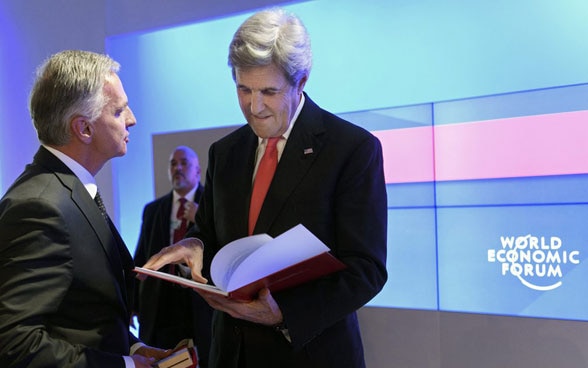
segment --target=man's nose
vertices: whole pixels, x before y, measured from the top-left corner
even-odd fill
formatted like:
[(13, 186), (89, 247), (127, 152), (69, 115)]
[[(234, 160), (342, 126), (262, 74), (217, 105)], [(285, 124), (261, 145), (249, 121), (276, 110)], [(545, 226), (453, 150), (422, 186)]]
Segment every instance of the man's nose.
[(257, 114), (263, 111), (264, 109), (265, 104), (264, 103), (264, 99), (262, 94), (258, 92), (255, 92), (251, 94), (251, 113), (253, 114)]
[(133, 126), (136, 125), (137, 122), (133, 112), (130, 107), (127, 107), (127, 115), (126, 120), (125, 122), (127, 127)]

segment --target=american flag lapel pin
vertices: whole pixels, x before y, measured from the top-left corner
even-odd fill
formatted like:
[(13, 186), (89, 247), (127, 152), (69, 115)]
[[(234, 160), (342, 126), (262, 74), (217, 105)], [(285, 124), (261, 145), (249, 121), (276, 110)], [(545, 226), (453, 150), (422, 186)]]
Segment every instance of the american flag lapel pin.
[(305, 154), (303, 155), (308, 155), (313, 153), (313, 148), (305, 148), (303, 152)]

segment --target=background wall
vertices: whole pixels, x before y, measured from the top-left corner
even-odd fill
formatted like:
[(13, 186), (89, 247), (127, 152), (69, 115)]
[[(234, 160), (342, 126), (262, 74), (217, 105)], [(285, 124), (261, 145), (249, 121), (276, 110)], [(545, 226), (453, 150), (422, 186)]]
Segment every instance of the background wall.
[[(49, 6), (45, 0), (6, 0), (0, 3), (0, 193), (4, 192), (32, 156), (38, 144), (25, 106), (34, 68), (47, 56), (64, 48), (79, 48), (110, 53), (123, 64), (121, 75), (139, 122), (131, 130), (129, 154), (101, 170), (99, 182), (108, 206), (132, 251), (137, 239), (142, 206), (155, 196), (152, 164), (154, 135), (206, 128), (235, 126), (242, 123), (226, 61), (226, 47), (235, 28), (247, 15), (246, 11), (270, 3), (219, 1), (198, 2), (188, 1), (101, 0), (83, 4), (74, 0), (54, 0)], [(410, 105), (584, 83), (588, 82), (587, 6), (584, 0), (549, 0), (489, 1), (446, 0), (388, 1), (324, 0), (285, 4), (304, 19), (313, 39), (315, 63), (307, 89), (312, 98), (330, 111), (342, 113)], [(588, 365), (585, 349), (588, 331), (584, 322), (370, 307), (360, 311), (369, 367), (575, 367)]]
[[(42, 0), (9, 0), (0, 2), (0, 193), (4, 193), (30, 160), (38, 147), (38, 142), (28, 111), (28, 95), (33, 81), (35, 68), (48, 56), (63, 49), (86, 49), (98, 52), (105, 52), (104, 1), (98, 0), (79, 6), (79, 2), (68, 0), (56, 0), (49, 3)], [(113, 213), (112, 188), (112, 179), (110, 165), (106, 165), (97, 179), (110, 212)]]

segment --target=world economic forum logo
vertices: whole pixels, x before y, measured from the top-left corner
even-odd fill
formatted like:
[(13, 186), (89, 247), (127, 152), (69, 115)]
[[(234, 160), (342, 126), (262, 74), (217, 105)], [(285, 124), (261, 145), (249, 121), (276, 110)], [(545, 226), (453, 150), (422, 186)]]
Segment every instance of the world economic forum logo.
[(546, 291), (555, 289), (562, 285), (563, 272), (562, 268), (580, 264), (580, 251), (565, 248), (561, 238), (554, 236), (534, 236), (529, 234), (522, 236), (500, 236), (500, 247), (488, 250), (487, 258), (489, 263), (496, 263), (500, 264), (502, 276), (516, 276), (523, 285), (533, 290)]

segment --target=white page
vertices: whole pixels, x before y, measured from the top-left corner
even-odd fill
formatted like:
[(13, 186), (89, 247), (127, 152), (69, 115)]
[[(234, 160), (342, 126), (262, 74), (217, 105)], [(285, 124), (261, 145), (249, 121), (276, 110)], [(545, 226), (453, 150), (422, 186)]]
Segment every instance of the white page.
[(245, 259), (241, 261), (237, 268), (233, 271), (230, 281), (224, 290), (232, 291), (251, 282), (267, 276), (284, 268), (300, 262), (306, 259), (320, 254), (330, 250), (330, 249), (308, 230), (303, 225), (299, 224), (275, 238), (263, 246), (259, 247)]
[(272, 240), (274, 238), (266, 234), (259, 234), (244, 238), (238, 239), (226, 245), (219, 250), (215, 256), (211, 264), (211, 277), (215, 285), (222, 290), (227, 290), (229, 283), (229, 281), (234, 271), (241, 263), (249, 255), (264, 244)]
[(170, 274), (166, 272), (156, 271), (144, 268), (138, 267), (133, 268), (137, 273), (158, 278), (191, 288), (199, 289), (214, 293), (223, 295), (227, 296), (228, 293), (220, 289), (215, 286), (209, 284), (205, 284), (198, 282), (182, 277), (175, 275)]

